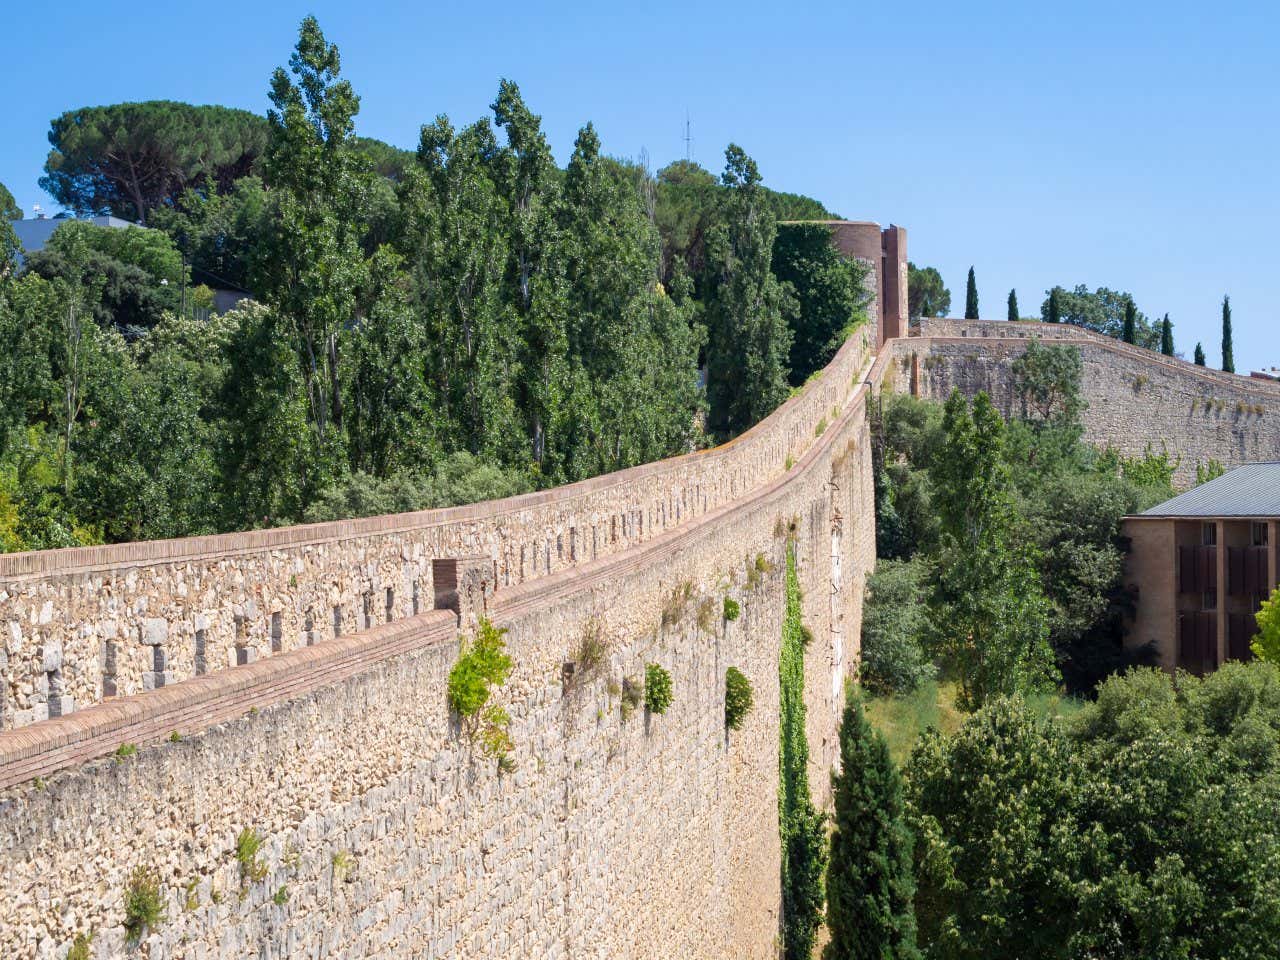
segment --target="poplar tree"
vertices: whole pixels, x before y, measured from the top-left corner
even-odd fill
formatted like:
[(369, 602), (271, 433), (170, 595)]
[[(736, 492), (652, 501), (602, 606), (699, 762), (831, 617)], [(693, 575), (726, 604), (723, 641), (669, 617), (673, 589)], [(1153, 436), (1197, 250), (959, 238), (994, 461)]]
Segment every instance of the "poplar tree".
[(1046, 322), (1055, 323), (1060, 323), (1061, 307), (1058, 287), (1055, 287), (1049, 291), (1048, 305), (1046, 318)]
[(974, 268), (971, 266), (968, 274), (966, 290), (966, 298), (965, 319), (978, 319), (979, 315), (978, 298)]
[(1019, 320), (1019, 313), (1016, 293), (1016, 289), (1011, 289), (1008, 299), (1008, 312), (1007, 319), (1011, 322), (1015, 322)]
[(1225, 372), (1234, 373), (1235, 369), (1232, 338), (1232, 323), (1229, 296), (1224, 296), (1222, 307), (1222, 368)]
[(913, 901), (915, 889), (912, 861), (913, 837), (905, 821), (902, 779), (890, 756), (886, 739), (867, 722), (859, 697), (847, 699), (840, 730), (841, 772), (833, 776), (835, 829), (831, 836), (826, 887), (826, 924), (831, 937), (823, 952), (823, 960), (919, 960)]
[(1206, 366), (1206, 358), (1201, 343), (1197, 342), (1194, 353), (1194, 363), (1202, 367)]
[(1161, 328), (1161, 334), (1160, 351), (1163, 355), (1170, 356), (1174, 356), (1174, 344), (1172, 332), (1172, 325), (1167, 312), (1162, 319)]
[(1131, 297), (1126, 299), (1124, 313), (1122, 336), (1123, 343), (1136, 344), (1136, 305)]
[(777, 222), (764, 194), (756, 163), (736, 144), (726, 148), (726, 166), (720, 182), (725, 188), (721, 218), (707, 238), (706, 321), (708, 332), (707, 363), (708, 426), (721, 437), (736, 435), (769, 414), (788, 394), (788, 360), (792, 337), (789, 321), (796, 313), (795, 300), (770, 269)]

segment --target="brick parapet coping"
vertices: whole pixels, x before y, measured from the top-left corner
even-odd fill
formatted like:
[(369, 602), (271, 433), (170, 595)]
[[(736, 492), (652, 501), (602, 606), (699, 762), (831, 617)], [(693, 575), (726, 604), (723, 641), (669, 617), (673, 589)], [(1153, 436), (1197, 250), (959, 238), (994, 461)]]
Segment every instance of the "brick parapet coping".
[[(457, 642), (457, 617), (449, 610), (436, 610), (243, 665), (184, 680), (150, 692), (100, 702), (68, 715), (0, 732), (0, 790), (113, 754), (123, 744), (143, 745), (160, 741), (176, 732), (191, 736), (252, 711), (279, 704), (373, 668), (389, 660), (440, 643)], [(890, 358), (886, 350), (866, 365), (838, 419), (807, 447), (790, 470), (734, 500), (626, 550), (503, 589), (495, 595), (489, 615), (499, 624), (533, 613), (584, 590), (606, 588), (627, 572), (662, 565), (702, 533), (738, 510), (766, 507), (787, 495), (789, 485), (826, 465), (826, 456), (850, 418), (863, 415), (869, 386), (880, 383)]]

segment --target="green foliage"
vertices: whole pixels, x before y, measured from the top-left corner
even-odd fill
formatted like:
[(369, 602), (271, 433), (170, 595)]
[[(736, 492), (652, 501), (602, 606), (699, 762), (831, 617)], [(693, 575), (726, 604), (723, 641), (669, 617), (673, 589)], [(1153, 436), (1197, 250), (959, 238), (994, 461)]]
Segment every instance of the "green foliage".
[(1172, 332), (1172, 324), (1166, 312), (1161, 323), (1160, 346), (1160, 353), (1167, 356), (1174, 356), (1174, 344)]
[(860, 678), (869, 690), (882, 693), (907, 693), (935, 677), (936, 669), (924, 651), (928, 628), (928, 612), (925, 603), (928, 566), (922, 558), (908, 560), (882, 559), (867, 581), (862, 624)]
[(736, 667), (731, 666), (726, 670), (725, 685), (725, 724), (729, 730), (739, 730), (745, 718), (752, 708), (754, 701), (753, 689), (749, 678)]
[(1254, 656), (1261, 661), (1280, 665), (1280, 587), (1276, 587), (1267, 599), (1263, 600), (1255, 616), (1257, 632), (1251, 641), (1250, 649)]
[(912, 860), (913, 838), (905, 819), (902, 781), (883, 736), (872, 728), (857, 697), (851, 695), (846, 703), (840, 729), (841, 773), (832, 777), (835, 810), (826, 881), (826, 924), (830, 938), (823, 952), (824, 960), (917, 960), (921, 955), (916, 946), (913, 899), (915, 891)]
[(1280, 834), (1269, 812), (1280, 788), (1280, 674), (1272, 664), (1229, 664), (1203, 680), (1144, 669), (1107, 680), (1073, 721), (1041, 720), (1021, 701), (999, 701), (972, 718), (954, 736), (926, 735), (907, 768), (908, 808), (917, 836), (917, 911), (921, 940), (931, 956), (974, 958), (1065, 957), (1250, 957), (1267, 955), (1280, 927)]
[(516, 765), (511, 755), (515, 747), (510, 731), (511, 718), (504, 708), (493, 706), (485, 710), (481, 718), (478, 738), (483, 754), (487, 757), (496, 761), (500, 770), (505, 773), (514, 772)]
[(277, 889), (272, 898), (274, 904), (280, 908), (286, 905), (290, 896), (286, 885), (282, 885)]
[(481, 617), (478, 622), (474, 638), (469, 643), (464, 639), (458, 659), (450, 671), (447, 686), (447, 697), (450, 708), (465, 721), (474, 722), (488, 701), (493, 687), (502, 686), (509, 676), (514, 665), (512, 659), (505, 651), (506, 628), (496, 629), (488, 619)]
[(6, 221), (19, 220), (23, 218), (23, 211), (9, 190), (4, 184), (0, 182), (0, 222)]
[(1046, 604), (1038, 574), (1025, 551), (1014, 550), (1013, 538), (1019, 517), (1013, 502), (1009, 469), (1002, 456), (1006, 427), (985, 393), (978, 393), (972, 408), (958, 392), (953, 392), (943, 411), (947, 439), (931, 466), (941, 533), (930, 605), (933, 626), (931, 644), (933, 651), (957, 676), (962, 707), (975, 710), (993, 696), (1041, 688), (1053, 678), (1052, 654), (1047, 642)]
[(671, 674), (658, 663), (647, 663), (645, 671), (644, 696), (645, 707), (652, 713), (661, 715), (666, 713), (673, 699), (673, 684)]
[(823, 877), (826, 866), (825, 816), (813, 806), (808, 778), (809, 749), (805, 730), (804, 627), (802, 621), (801, 594), (793, 545), (788, 542), (786, 568), (786, 603), (779, 660), (780, 705), (779, 802), (779, 829), (782, 845), (781, 868), (782, 911), (782, 955), (785, 960), (810, 960), (823, 906)]
[(138, 942), (146, 932), (155, 931), (165, 920), (164, 904), (161, 893), (159, 873), (153, 868), (141, 865), (133, 869), (126, 886), (124, 898), (124, 927), (129, 941)]
[(353, 876), (357, 863), (355, 858), (348, 850), (339, 850), (332, 855), (331, 862), (334, 879), (340, 882), (346, 881)]
[(1049, 293), (1044, 307), (1043, 318), (1045, 322), (1057, 324), (1061, 322), (1062, 305), (1061, 300), (1061, 288), (1055, 286)]
[(187, 188), (201, 188), (209, 184), (224, 188), (249, 172), (266, 145), (267, 128), (262, 118), (244, 111), (217, 106), (195, 106), (166, 100), (82, 108), (66, 112), (52, 121), (48, 137), (51, 147), (40, 184), (62, 205), (82, 215), (112, 214), (146, 224), (151, 211), (174, 202)]
[(1011, 289), (1008, 298), (1007, 309), (1007, 320), (1010, 322), (1016, 322), (1020, 319), (1018, 309), (1016, 290)]
[(621, 691), (621, 703), (620, 710), (622, 722), (626, 722), (632, 714), (644, 701), (644, 684), (635, 677), (626, 677), (623, 681)]
[(1195, 484), (1197, 486), (1217, 478), (1225, 473), (1225, 468), (1221, 461), (1211, 458), (1204, 464), (1197, 462), (1196, 467), (1196, 479)]
[(726, 595), (723, 600), (723, 619), (730, 622), (738, 619), (740, 615), (740, 604), (734, 599)]
[(686, 615), (693, 593), (693, 585), (691, 581), (686, 580), (678, 583), (664, 601), (661, 613), (661, 623), (664, 627), (674, 625), (682, 620)]
[(966, 296), (965, 319), (979, 319), (978, 296), (974, 268), (971, 266), (968, 274), (966, 286)]
[(138, 749), (136, 745), (131, 743), (123, 743), (114, 751), (113, 756), (117, 763), (121, 762), (125, 759), (137, 755)]
[(1200, 342), (1197, 342), (1194, 353), (1194, 361), (1195, 365), (1203, 367), (1206, 366), (1206, 357), (1202, 346)]
[(911, 318), (945, 317), (950, 313), (951, 297), (950, 292), (945, 286), (939, 272), (933, 267), (918, 268), (914, 263), (908, 263), (908, 311)]
[(1222, 369), (1226, 372), (1235, 373), (1232, 326), (1232, 320), (1229, 296), (1224, 296), (1222, 306), (1222, 337), (1221, 341), (1222, 363)]
[(1137, 310), (1132, 297), (1128, 297), (1125, 302), (1121, 338), (1124, 343), (1135, 344), (1137, 332), (1136, 322)]
[(1131, 294), (1102, 287), (1091, 292), (1086, 285), (1081, 284), (1070, 290), (1057, 286), (1046, 292), (1046, 298), (1041, 307), (1042, 317), (1049, 322), (1067, 322), (1118, 339), (1123, 339), (1127, 312), (1133, 309), (1134, 338), (1131, 342), (1148, 349), (1157, 349), (1161, 330), (1136, 308)]
[(780, 223), (772, 252), (772, 271), (779, 280), (791, 284), (798, 305), (789, 357), (789, 384), (800, 386), (816, 371), (825, 367), (855, 328), (866, 320), (866, 305), (869, 299), (866, 267), (859, 261), (842, 255), (833, 245), (830, 227), (823, 224), (807, 223)]
[(1066, 344), (1044, 345), (1036, 338), (1031, 340), (1026, 349), (1011, 365), (1014, 392), (1023, 406), (1025, 418), (1042, 425), (1077, 429), (1085, 403), (1081, 395), (1081, 386), (1083, 378), (1083, 362), (1079, 347)]
[(94, 936), (93, 932), (87, 935), (82, 933), (76, 936), (66, 955), (65, 960), (91, 960), (91, 947)]
[(235, 858), (238, 864), (240, 880), (242, 889), (253, 883), (260, 882), (267, 875), (267, 866), (260, 858), (260, 852), (264, 842), (260, 834), (252, 827), (245, 827), (239, 833), (236, 841)]

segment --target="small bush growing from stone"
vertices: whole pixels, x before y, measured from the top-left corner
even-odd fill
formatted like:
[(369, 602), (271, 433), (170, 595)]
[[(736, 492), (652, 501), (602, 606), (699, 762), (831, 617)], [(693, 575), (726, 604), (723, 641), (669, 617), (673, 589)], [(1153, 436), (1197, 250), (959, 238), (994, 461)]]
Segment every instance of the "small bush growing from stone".
[(623, 680), (622, 688), (621, 717), (624, 723), (644, 700), (644, 691), (642, 685), (634, 678), (628, 677)]
[(352, 876), (357, 861), (347, 850), (340, 850), (333, 855), (331, 862), (335, 879), (343, 882)]
[(262, 881), (266, 876), (267, 868), (259, 856), (264, 840), (252, 827), (245, 827), (237, 836), (235, 856), (238, 863), (242, 889), (251, 883)]
[(198, 886), (198, 880), (194, 878), (185, 885), (184, 909), (189, 912), (193, 912), (199, 907)]
[(739, 618), (741, 611), (739, 603), (731, 597), (725, 596), (723, 600), (723, 618), (727, 621), (734, 621)]
[(685, 615), (693, 590), (692, 582), (683, 581), (676, 586), (663, 605), (661, 620), (663, 626), (669, 626), (678, 623)]
[(138, 866), (131, 874), (126, 887), (124, 902), (124, 925), (129, 941), (138, 942), (146, 932), (154, 930), (163, 923), (165, 917), (158, 872), (146, 866)]
[(828, 424), (827, 419), (825, 416), (820, 419), (815, 428), (815, 438), (821, 437), (827, 428)]
[(726, 672), (725, 719), (727, 729), (738, 730), (753, 705), (753, 689), (750, 681), (738, 668), (730, 666)]
[(486, 618), (480, 618), (473, 642), (465, 643), (457, 661), (451, 670), (448, 678), (447, 695), (450, 708), (463, 719), (474, 722), (489, 699), (491, 688), (504, 684), (513, 667), (513, 661), (505, 652), (505, 635), (508, 630), (495, 628)]
[(645, 705), (650, 712), (661, 715), (667, 711), (673, 699), (673, 687), (671, 675), (665, 668), (656, 663), (650, 663), (646, 665), (645, 686)]
[(123, 760), (136, 755), (138, 751), (137, 745), (130, 743), (122, 743), (113, 754), (114, 758), (117, 763), (122, 762)]
[(704, 633), (708, 633), (712, 632), (715, 626), (715, 606), (712, 598), (706, 597), (699, 604), (697, 612), (697, 622), (698, 626)]
[(514, 743), (509, 731), (511, 719), (507, 711), (500, 707), (494, 706), (485, 711), (479, 734), (479, 740), (482, 752), (488, 757), (497, 761), (500, 769), (506, 772), (514, 771), (514, 760), (509, 756), (514, 749)]
[(784, 469), (789, 472), (793, 467), (795, 462), (793, 456), (790, 454), (788, 454), (785, 459)]
[(283, 906), (289, 901), (289, 894), (286, 886), (281, 885), (273, 896), (273, 902), (278, 906)]
[(90, 960), (91, 955), (90, 950), (93, 938), (93, 933), (87, 934), (80, 933), (76, 936), (66, 956), (66, 960)]
[(574, 658), (578, 669), (574, 678), (584, 678), (595, 674), (606, 664), (608, 657), (608, 643), (601, 618), (593, 616), (585, 625), (583, 634)]
[(181, 742), (183, 738), (177, 730), (173, 730), (168, 739), (170, 743), (177, 743)]

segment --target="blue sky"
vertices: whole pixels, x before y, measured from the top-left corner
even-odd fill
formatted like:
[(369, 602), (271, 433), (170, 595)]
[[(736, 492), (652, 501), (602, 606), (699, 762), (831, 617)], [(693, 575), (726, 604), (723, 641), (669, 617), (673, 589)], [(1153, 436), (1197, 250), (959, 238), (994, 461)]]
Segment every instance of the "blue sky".
[(342, 51), (344, 71), (362, 97), (359, 133), (414, 147), (419, 126), (441, 112), (466, 122), (486, 113), (501, 76), (517, 80), (563, 161), (582, 122), (592, 120), (611, 154), (636, 157), (645, 148), (656, 167), (682, 156), (685, 111), (692, 117), (693, 157), (718, 173), (725, 144), (737, 141), (755, 157), (769, 186), (813, 195), (846, 217), (904, 224), (913, 261), (939, 267), (960, 311), (967, 267), (976, 267), (983, 315), (1003, 319), (1008, 290), (1016, 286), (1023, 315), (1036, 313), (1049, 285), (1082, 283), (1131, 290), (1147, 315), (1170, 312), (1180, 352), (1203, 340), (1211, 366), (1219, 362), (1220, 298), (1232, 294), (1237, 370), (1280, 363), (1275, 284), (1280, 206), (1280, 63), (1273, 50), (1280, 14), (1273, 4), (1152, 2), (827, 4), (626, 4), (336, 2), (184, 4), (130, 3), (121, 11), (70, 0), (53, 5), (13, 4), (4, 14), (9, 92), (0, 122), (0, 177), (24, 207), (51, 204), (38, 187), (49, 119), (74, 106), (158, 97), (265, 110), (269, 72), (287, 60), (300, 18), (311, 11)]

